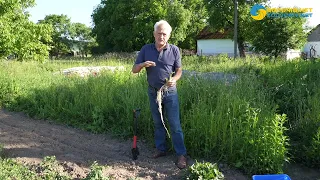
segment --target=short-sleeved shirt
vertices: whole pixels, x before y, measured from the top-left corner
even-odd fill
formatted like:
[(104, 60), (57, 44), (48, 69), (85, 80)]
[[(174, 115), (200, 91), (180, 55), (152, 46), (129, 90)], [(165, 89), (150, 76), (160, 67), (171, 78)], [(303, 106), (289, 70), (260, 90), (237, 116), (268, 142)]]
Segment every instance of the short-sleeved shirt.
[(146, 68), (147, 74), (147, 80), (150, 86), (160, 89), (166, 82), (166, 79), (169, 79), (170, 75), (175, 72), (176, 68), (180, 68), (182, 66), (181, 63), (181, 58), (179, 49), (177, 46), (173, 45), (167, 43), (166, 47), (160, 53), (157, 49), (156, 49), (155, 43), (151, 44), (144, 45), (140, 51), (135, 63), (136, 64), (142, 63), (146, 61), (152, 61), (156, 63), (156, 66)]

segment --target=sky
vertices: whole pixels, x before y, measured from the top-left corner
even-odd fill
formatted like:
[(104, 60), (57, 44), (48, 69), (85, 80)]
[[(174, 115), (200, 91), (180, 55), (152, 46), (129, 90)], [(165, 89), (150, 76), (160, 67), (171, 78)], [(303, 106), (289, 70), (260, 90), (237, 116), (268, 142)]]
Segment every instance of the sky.
[(46, 15), (52, 14), (56, 14), (60, 15), (62, 14), (67, 15), (70, 19), (71, 17), (71, 22), (75, 23), (77, 22), (85, 24), (88, 26), (92, 26), (92, 21), (91, 16), (93, 12), (93, 11), (98, 4), (100, 4), (101, 0), (35, 0), (36, 2), (36, 6), (27, 9), (31, 15), (30, 20), (36, 23), (39, 20), (44, 19)]
[(271, 0), (271, 6), (274, 7), (283, 7), (288, 8), (296, 6), (296, 7), (303, 8), (313, 8), (312, 13), (312, 17), (308, 18), (307, 19), (309, 23), (310, 26), (318, 26), (316, 25), (320, 24), (320, 1), (318, 0)]
[[(92, 25), (91, 15), (96, 6), (100, 4), (101, 0), (36, 0), (36, 6), (28, 9), (31, 15), (30, 19), (34, 22), (38, 22), (38, 20), (44, 19), (45, 16), (51, 14), (64, 14), (71, 18), (71, 22), (75, 23), (76, 22), (82, 23), (88, 26)], [(308, 18), (309, 26), (315, 26), (320, 24), (320, 0), (270, 0), (272, 7), (276, 7), (280, 6), (285, 7), (291, 7), (295, 6), (303, 8), (313, 8), (313, 14), (311, 18)]]

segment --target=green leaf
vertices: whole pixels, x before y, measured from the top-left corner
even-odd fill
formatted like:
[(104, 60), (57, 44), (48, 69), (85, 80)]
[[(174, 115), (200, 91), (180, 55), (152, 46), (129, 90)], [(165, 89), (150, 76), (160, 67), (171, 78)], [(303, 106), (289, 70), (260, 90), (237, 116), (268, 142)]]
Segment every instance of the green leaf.
[(240, 168), (241, 167), (243, 163), (239, 161), (239, 163), (238, 161), (235, 165), (235, 167)]

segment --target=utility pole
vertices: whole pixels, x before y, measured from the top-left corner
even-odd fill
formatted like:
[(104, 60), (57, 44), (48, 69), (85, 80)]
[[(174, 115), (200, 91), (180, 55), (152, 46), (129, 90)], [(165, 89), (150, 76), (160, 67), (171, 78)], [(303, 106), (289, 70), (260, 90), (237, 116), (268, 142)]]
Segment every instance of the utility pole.
[(234, 0), (234, 60), (236, 59), (237, 55), (237, 44), (238, 28), (238, 1), (236, 0)]

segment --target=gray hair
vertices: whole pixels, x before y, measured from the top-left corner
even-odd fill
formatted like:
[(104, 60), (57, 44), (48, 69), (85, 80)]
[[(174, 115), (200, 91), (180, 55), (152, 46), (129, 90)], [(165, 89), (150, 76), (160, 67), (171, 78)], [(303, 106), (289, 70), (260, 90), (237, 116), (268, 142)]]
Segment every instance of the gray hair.
[(157, 28), (161, 25), (165, 26), (169, 32), (167, 33), (170, 34), (171, 34), (172, 28), (168, 22), (164, 20), (159, 20), (161, 21), (156, 22), (154, 26), (154, 32), (156, 32)]

